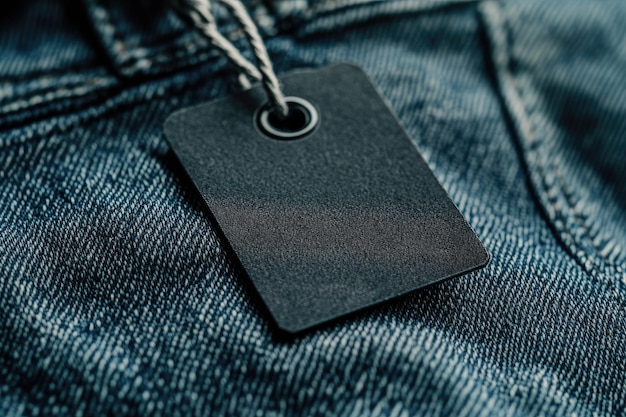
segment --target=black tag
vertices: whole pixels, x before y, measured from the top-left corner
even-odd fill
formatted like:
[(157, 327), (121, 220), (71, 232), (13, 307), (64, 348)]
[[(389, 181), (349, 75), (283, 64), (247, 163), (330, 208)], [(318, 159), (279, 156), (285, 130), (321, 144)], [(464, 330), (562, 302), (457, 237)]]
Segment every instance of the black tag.
[(372, 83), (360, 68), (346, 63), (321, 69), (296, 71), (281, 78), (285, 93), (311, 102), (319, 115), (315, 128), (300, 138), (283, 141), (259, 124), (266, 95), (260, 86), (239, 94), (176, 112), (165, 123), (165, 133), (172, 147), (206, 202), (215, 219), (279, 326), (287, 331), (296, 332), (414, 290), (485, 266), (490, 258), (488, 253), (429, 169), (397, 119), (380, 97)]

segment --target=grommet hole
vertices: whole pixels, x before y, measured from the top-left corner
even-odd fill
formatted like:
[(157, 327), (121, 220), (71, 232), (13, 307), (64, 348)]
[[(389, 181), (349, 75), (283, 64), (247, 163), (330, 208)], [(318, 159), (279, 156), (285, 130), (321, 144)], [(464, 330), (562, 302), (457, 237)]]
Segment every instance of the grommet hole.
[(310, 118), (310, 116), (302, 106), (290, 103), (289, 108), (289, 112), (286, 117), (279, 115), (277, 111), (271, 110), (268, 117), (268, 121), (272, 127), (280, 131), (291, 132), (296, 132), (305, 128)]
[(274, 139), (289, 140), (300, 138), (312, 132), (319, 122), (319, 115), (315, 107), (308, 101), (298, 97), (285, 97), (289, 110), (288, 115), (283, 117), (268, 103), (258, 109), (255, 118), (255, 122), (259, 130), (267, 136)]

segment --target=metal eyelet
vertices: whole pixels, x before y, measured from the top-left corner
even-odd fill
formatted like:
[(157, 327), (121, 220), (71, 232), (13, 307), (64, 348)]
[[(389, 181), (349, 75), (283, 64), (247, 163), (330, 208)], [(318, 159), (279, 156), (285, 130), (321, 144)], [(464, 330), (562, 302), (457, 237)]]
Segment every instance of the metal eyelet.
[(285, 140), (294, 140), (305, 136), (312, 132), (318, 124), (320, 119), (318, 111), (313, 104), (303, 98), (291, 96), (284, 98), (289, 108), (289, 115), (285, 118), (280, 118), (269, 103), (262, 106), (256, 111), (254, 119), (258, 129), (267, 136), (274, 139)]

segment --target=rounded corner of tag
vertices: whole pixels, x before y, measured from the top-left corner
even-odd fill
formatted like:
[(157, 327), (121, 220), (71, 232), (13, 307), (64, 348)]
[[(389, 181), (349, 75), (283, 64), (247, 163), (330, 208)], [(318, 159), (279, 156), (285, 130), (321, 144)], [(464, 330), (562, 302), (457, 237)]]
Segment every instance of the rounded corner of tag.
[(181, 109), (176, 111), (175, 111), (169, 115), (166, 119), (163, 124), (163, 131), (167, 137), (171, 136), (171, 133), (176, 127), (180, 122), (181, 117), (183, 113), (184, 113), (186, 109)]
[(480, 268), (482, 268), (486, 267), (490, 263), (492, 259), (492, 255), (491, 254), (484, 245), (480, 244), (482, 245), (483, 252), (483, 256), (479, 265), (480, 265)]

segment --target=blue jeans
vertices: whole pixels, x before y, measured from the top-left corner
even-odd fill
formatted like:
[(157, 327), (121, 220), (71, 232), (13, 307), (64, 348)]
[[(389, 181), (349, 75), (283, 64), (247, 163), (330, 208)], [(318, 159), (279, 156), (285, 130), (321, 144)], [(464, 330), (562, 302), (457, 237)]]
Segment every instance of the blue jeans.
[[(36, 0), (0, 7), (0, 415), (293, 416), (538, 415), (626, 415), (626, 2), (577, 0), (461, 1), (448, 0), (330, 1), (248, 1), (248, 5), (265, 38), (278, 73), (348, 60), (362, 66), (375, 81), (444, 187), (492, 254), (488, 268), (429, 288), (294, 338), (277, 332), (234, 258), (218, 236), (199, 195), (189, 183), (163, 136), (162, 124), (172, 111), (234, 92), (238, 88), (226, 61), (161, 2), (110, 0)], [(219, 26), (245, 50), (239, 30), (223, 14)]]

